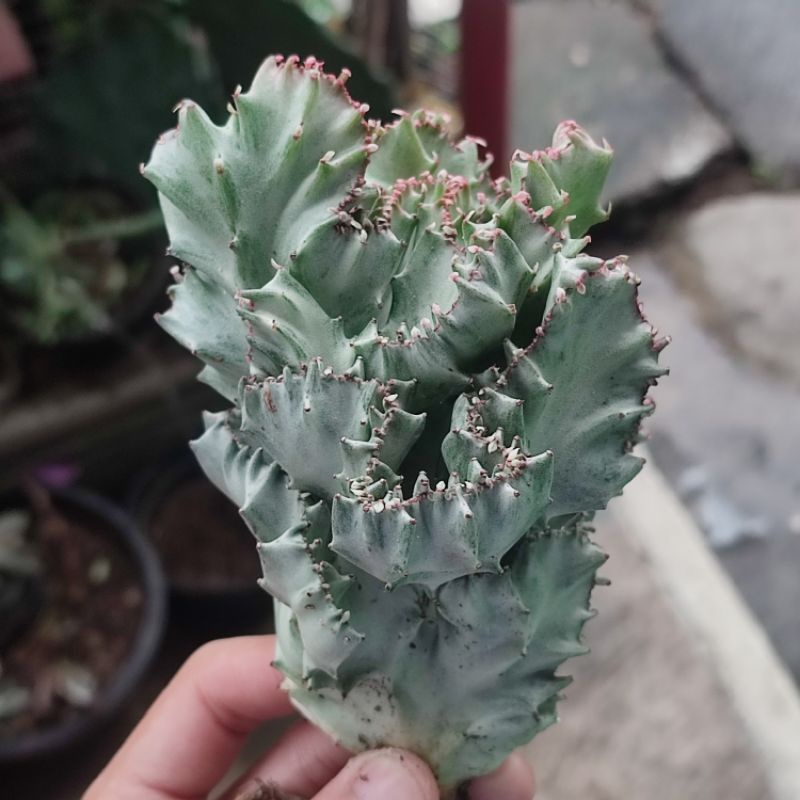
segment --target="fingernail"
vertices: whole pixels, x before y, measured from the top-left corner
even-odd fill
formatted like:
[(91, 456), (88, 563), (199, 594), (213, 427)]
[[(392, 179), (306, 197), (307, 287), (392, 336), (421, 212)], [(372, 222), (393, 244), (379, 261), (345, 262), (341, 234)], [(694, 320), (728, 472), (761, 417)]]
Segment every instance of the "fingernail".
[[(508, 787), (506, 792), (498, 793), (498, 787), (479, 783), (467, 785), (466, 796), (469, 800), (497, 800), (501, 797), (505, 800), (530, 800), (534, 796), (523, 786), (512, 786)], [(507, 787), (500, 787), (501, 791)]]
[(358, 800), (424, 800), (439, 796), (430, 771), (415, 758), (400, 751), (388, 749), (366, 755), (358, 767), (353, 786), (353, 795)]
[(501, 797), (505, 800), (531, 800), (535, 793), (535, 781), (529, 761), (519, 753), (514, 753), (497, 769), (490, 774), (471, 780), (466, 793), (469, 800), (496, 800)]

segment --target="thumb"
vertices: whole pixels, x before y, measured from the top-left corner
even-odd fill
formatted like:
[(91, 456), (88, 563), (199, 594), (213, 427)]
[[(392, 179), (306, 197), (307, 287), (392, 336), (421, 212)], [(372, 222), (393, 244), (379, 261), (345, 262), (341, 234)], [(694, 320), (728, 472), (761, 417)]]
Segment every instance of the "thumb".
[(363, 753), (351, 759), (332, 781), (315, 796), (313, 800), (439, 800), (439, 790), (431, 769), (419, 757), (395, 747)]

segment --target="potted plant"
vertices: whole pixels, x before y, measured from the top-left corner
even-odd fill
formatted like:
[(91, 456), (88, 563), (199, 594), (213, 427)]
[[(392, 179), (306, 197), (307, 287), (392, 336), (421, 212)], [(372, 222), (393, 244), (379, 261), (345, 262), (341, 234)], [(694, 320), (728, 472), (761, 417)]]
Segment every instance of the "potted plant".
[(159, 555), (170, 590), (172, 610), (186, 623), (202, 626), (215, 634), (238, 631), (240, 627), (266, 615), (261, 591), (257, 584), (260, 572), (253, 556), (253, 537), (235, 508), (223, 494), (206, 479), (193, 456), (186, 452), (179, 452), (149, 468), (136, 478), (130, 493), (129, 506), (132, 515)]
[[(44, 4), (42, 16), (47, 44), (31, 88), (33, 112), (25, 127), (26, 150), (7, 168), (0, 194), (0, 303), (21, 340), (47, 346), (94, 342), (127, 333), (129, 327), (155, 312), (165, 284), (163, 227), (152, 192), (145, 190), (136, 168), (147, 152), (151, 127), (168, 123), (174, 93), (196, 93), (212, 104), (223, 102), (219, 76), (201, 39), (180, 14), (159, 0), (137, 4), (69, 1)], [(149, 83), (147, 93), (136, 90), (143, 79)]]
[(163, 227), (157, 210), (134, 211), (118, 193), (102, 187), (83, 186), (42, 193), (28, 208), (7, 192), (0, 194), (2, 213), (0, 217), (0, 294), (3, 298), (7, 318), (23, 340), (45, 345), (86, 342), (118, 334), (153, 311), (164, 284), (162, 246), (158, 235)]
[(588, 228), (608, 216), (599, 199), (612, 154), (573, 122), (562, 123), (546, 150), (514, 153), (507, 178), (492, 182), (475, 140), (451, 141), (441, 119), (429, 113), (402, 114), (393, 125), (380, 125), (346, 91), (347, 73), (328, 75), (316, 59), (271, 57), (261, 66), (248, 92), (236, 92), (226, 122), (217, 126), (194, 102), (181, 103), (178, 128), (158, 142), (143, 173), (159, 190), (174, 253), (182, 262), (162, 326), (206, 363), (200, 376), (230, 402), (230, 410), (206, 417), (206, 432), (192, 445), (205, 472), (236, 504), (258, 541), (264, 587), (274, 595), (279, 667), (294, 706), (352, 751), (393, 744), (425, 756), (449, 796), (462, 780), (494, 770), (513, 749), (556, 720), (556, 700), (568, 680), (555, 672), (567, 658), (586, 651), (580, 637), (604, 554), (591, 540), (591, 519), (643, 466), (633, 453), (642, 419), (653, 410), (646, 392), (664, 372), (656, 360), (663, 345), (641, 314), (635, 277), (622, 257), (607, 261), (585, 255)]
[(0, 764), (39, 756), (77, 744), (106, 721), (130, 694), (156, 652), (164, 621), (164, 584), (158, 561), (147, 542), (122, 512), (98, 496), (78, 490), (49, 490), (31, 483), (2, 497), (0, 516)]

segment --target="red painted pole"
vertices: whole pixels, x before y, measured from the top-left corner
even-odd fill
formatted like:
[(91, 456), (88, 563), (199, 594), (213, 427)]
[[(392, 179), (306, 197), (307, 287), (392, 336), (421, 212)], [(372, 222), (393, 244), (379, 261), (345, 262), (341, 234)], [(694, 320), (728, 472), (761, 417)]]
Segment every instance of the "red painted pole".
[(460, 92), (465, 124), (465, 133), (483, 138), (495, 158), (493, 174), (503, 173), (503, 165), (509, 156), (507, 138), (509, 116), (508, 109), (509, 73), (509, 0), (463, 0), (461, 20), (461, 37)]

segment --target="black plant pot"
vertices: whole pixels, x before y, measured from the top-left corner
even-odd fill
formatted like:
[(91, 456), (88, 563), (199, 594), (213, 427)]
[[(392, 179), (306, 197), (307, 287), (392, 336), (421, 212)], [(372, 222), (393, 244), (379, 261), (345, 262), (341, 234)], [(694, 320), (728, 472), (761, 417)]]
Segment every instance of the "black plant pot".
[[(137, 579), (142, 595), (138, 627), (120, 667), (98, 692), (91, 705), (56, 723), (0, 741), (0, 767), (56, 754), (73, 748), (100, 730), (128, 700), (153, 660), (161, 640), (166, 618), (166, 585), (157, 555), (128, 515), (104, 498), (83, 490), (49, 490), (53, 503), (64, 516), (76, 515), (80, 519), (90, 519), (99, 524), (137, 571)], [(20, 491), (5, 496), (2, 506), (7, 507), (12, 503), (18, 507), (27, 503)]]
[[(191, 452), (183, 451), (144, 472), (136, 478), (129, 494), (128, 508), (139, 526), (160, 554), (170, 591), (171, 614), (183, 624), (204, 629), (211, 636), (230, 635), (253, 630), (256, 623), (270, 620), (272, 603), (256, 582), (260, 572), (255, 540), (231, 503), (207, 480)], [(204, 527), (211, 525), (218, 529), (218, 535), (211, 529), (201, 536), (191, 522), (171, 518), (171, 524), (162, 516), (165, 505), (171, 502), (196, 514), (199, 507), (207, 512), (200, 517)], [(210, 554), (219, 562), (224, 574), (212, 582), (193, 578), (194, 563), (199, 557), (207, 567)], [(185, 571), (179, 575), (174, 565), (176, 552), (185, 563)], [(179, 501), (179, 494), (188, 491), (194, 494), (184, 496), (185, 502)], [(165, 537), (177, 537), (165, 548)], [(232, 551), (238, 551), (238, 557), (231, 562)], [(197, 552), (200, 540), (205, 552)], [(221, 563), (227, 560), (227, 568)]]
[[(0, 411), (13, 404), (21, 384), (21, 374), (18, 361), (18, 354), (15, 347), (8, 341), (0, 340)], [(0, 337), (4, 337), (8, 334), (0, 328)]]

